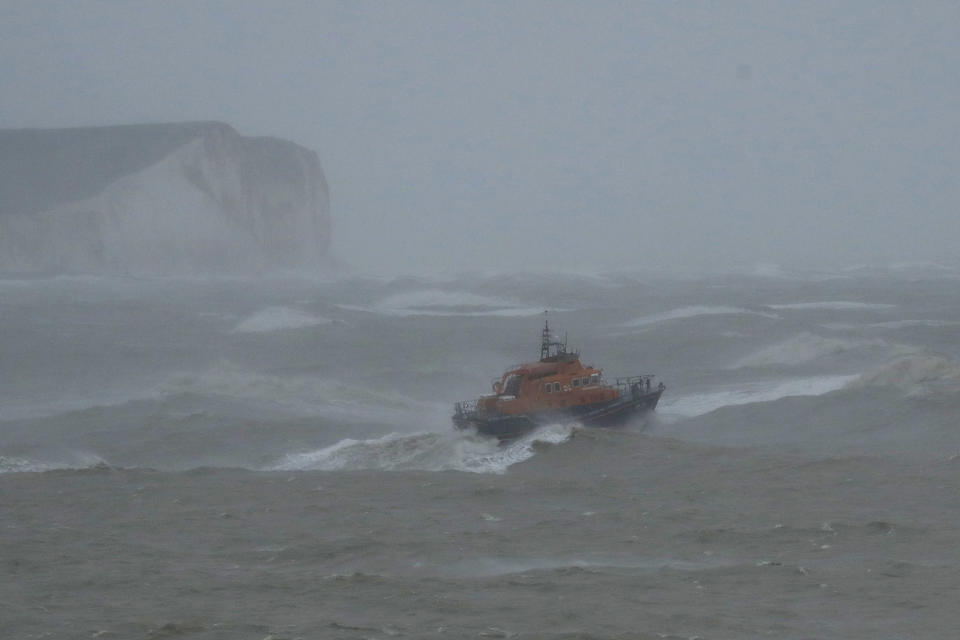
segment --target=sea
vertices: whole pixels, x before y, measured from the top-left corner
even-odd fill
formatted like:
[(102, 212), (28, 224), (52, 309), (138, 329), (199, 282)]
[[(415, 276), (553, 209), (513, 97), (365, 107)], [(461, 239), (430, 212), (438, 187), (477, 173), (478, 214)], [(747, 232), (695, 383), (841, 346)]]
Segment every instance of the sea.
[[(960, 269), (930, 263), (793, 272), (773, 267), (683, 275), (641, 270), (582, 272), (465, 272), (431, 276), (281, 275), (260, 278), (0, 277), (0, 637), (15, 639), (210, 639), (249, 640), (433, 638), (602, 639), (955, 639), (960, 617)], [(558, 421), (507, 444), (452, 428), (453, 403), (481, 396), (509, 365), (537, 359), (545, 310), (552, 328), (608, 378), (652, 373), (667, 386), (657, 411), (620, 428), (602, 429)]]

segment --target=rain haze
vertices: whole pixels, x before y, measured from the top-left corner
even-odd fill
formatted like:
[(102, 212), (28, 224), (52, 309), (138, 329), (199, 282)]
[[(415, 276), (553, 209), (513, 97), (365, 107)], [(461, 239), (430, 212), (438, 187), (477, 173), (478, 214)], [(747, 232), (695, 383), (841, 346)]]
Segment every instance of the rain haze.
[(500, 638), (520, 640), (654, 640), (808, 638), (943, 640), (960, 629), (960, 211), (960, 4), (953, 2), (458, 2), (0, 1), (0, 498), (0, 636), (20, 639), (349, 640)]
[(330, 185), (335, 254), (348, 264), (383, 272), (486, 268), (748, 268), (757, 263), (808, 267), (953, 259), (960, 232), (960, 132), (960, 10), (955, 3), (835, 2), (782, 3), (552, 2), (499, 3), (7, 2), (1, 11), (0, 123), (8, 128), (210, 120), (226, 121), (244, 134), (283, 136), (318, 152)]

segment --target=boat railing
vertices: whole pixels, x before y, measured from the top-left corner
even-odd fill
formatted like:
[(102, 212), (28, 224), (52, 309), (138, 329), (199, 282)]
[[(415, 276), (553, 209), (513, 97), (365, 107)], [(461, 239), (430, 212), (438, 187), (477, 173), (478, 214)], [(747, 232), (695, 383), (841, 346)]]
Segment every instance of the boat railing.
[(655, 374), (644, 374), (640, 375), (620, 378), (615, 378), (614, 385), (621, 390), (621, 394), (632, 390), (636, 385), (642, 392), (644, 389), (649, 390), (651, 387), (651, 381), (655, 378)]
[(468, 401), (455, 402), (455, 411), (456, 415), (462, 415), (476, 413), (478, 404), (477, 400), (468, 400)]

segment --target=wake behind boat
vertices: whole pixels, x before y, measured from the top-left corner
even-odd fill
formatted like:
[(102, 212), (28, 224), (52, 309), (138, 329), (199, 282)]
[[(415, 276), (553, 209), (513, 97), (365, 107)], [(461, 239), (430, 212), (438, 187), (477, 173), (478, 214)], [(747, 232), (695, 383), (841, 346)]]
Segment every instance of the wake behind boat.
[(523, 364), (511, 368), (493, 382), (493, 394), (485, 395), (476, 400), (456, 403), (453, 421), (457, 429), (475, 429), (480, 433), (504, 440), (517, 437), (542, 424), (573, 419), (587, 426), (620, 426), (635, 416), (654, 410), (665, 387), (662, 382), (652, 387), (653, 375), (647, 374), (615, 379), (611, 385), (604, 379), (602, 370), (581, 364), (579, 351), (567, 351), (567, 344), (553, 339), (547, 319), (542, 334), (540, 359), (536, 362)]

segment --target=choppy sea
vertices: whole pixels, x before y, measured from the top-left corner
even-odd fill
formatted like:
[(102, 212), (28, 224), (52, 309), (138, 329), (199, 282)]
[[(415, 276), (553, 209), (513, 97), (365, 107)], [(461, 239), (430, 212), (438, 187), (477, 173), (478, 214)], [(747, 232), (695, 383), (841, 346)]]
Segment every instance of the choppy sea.
[[(288, 276), (258, 279), (0, 278), (0, 638), (378, 639), (383, 638), (952, 638), (960, 622), (960, 271), (930, 264), (828, 272), (719, 273), (694, 278), (644, 272), (463, 274), (440, 277)], [(586, 363), (602, 367), (607, 377), (654, 373), (667, 387), (657, 414), (619, 429), (590, 429), (558, 422), (505, 445), (451, 428), (452, 403), (481, 395), (508, 365), (537, 358), (544, 309)]]

